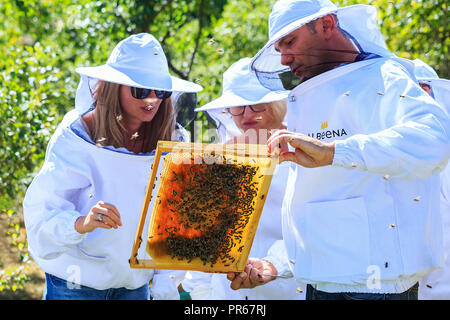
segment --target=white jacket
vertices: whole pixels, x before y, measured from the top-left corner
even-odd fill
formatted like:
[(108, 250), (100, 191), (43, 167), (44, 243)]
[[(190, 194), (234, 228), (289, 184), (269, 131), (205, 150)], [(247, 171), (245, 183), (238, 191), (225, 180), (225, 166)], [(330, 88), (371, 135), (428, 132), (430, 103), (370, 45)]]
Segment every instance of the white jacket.
[[(133, 289), (143, 286), (153, 279), (151, 294), (156, 299), (179, 299), (177, 285), (170, 276), (176, 272), (168, 271), (155, 271), (147, 269), (131, 269), (128, 262), (136, 233), (153, 159), (153, 155), (139, 155), (98, 147), (94, 144), (83, 139), (82, 135), (75, 133), (74, 128), (80, 128), (80, 117), (74, 109), (66, 115), (49, 142), (43, 166), (29, 187), (23, 202), (25, 224), (27, 232), (29, 250), (36, 263), (46, 272), (63, 279), (99, 290), (122, 287)], [(100, 200), (115, 205), (120, 213), (123, 225), (117, 229), (109, 229), (98, 228), (89, 233), (81, 234), (74, 229), (75, 220), (82, 215), (87, 215), (93, 205)], [(146, 241), (143, 241), (137, 258), (150, 258), (145, 251)], [(148, 214), (142, 238), (146, 239), (149, 218)]]
[[(444, 256), (444, 263), (441, 268), (433, 271), (422, 279), (419, 283), (419, 299), (424, 300), (432, 300), (441, 299), (450, 300), (450, 164), (446, 168), (441, 174), (440, 210), (443, 222)], [(428, 83), (432, 88), (435, 100), (447, 109), (447, 111), (450, 111), (450, 86), (448, 81), (443, 82), (442, 79)]]
[(292, 164), (283, 210), (283, 233), (286, 250), (283, 256), (281, 246), (270, 259), (281, 274), (292, 272), (299, 281), (315, 285), (318, 290), (329, 292), (349, 292), (398, 293), (407, 290), (425, 274), (442, 264), (442, 229), (439, 211), (439, 172), (447, 165), (450, 149), (450, 124), (448, 114), (411, 79), (402, 65), (390, 59), (380, 58), (349, 64), (319, 75), (301, 84), (291, 92), (287, 117), (289, 130), (306, 134), (328, 142), (335, 141), (335, 156), (331, 166), (310, 169)]
[(450, 165), (447, 165), (446, 169), (441, 174), (441, 196), (440, 207), (443, 224), (444, 234), (443, 232), (444, 248), (444, 262), (441, 268), (432, 271), (419, 281), (419, 300), (450, 300), (450, 189)]
[[(296, 282), (294, 278), (284, 279), (278, 279), (267, 284), (250, 289), (231, 290), (230, 286), (231, 282), (226, 278), (226, 274), (216, 274), (197, 272), (188, 272), (185, 279), (182, 283), (185, 290), (190, 292), (192, 299), (235, 300), (304, 300), (306, 291), (305, 286)], [(282, 239), (281, 218), (281, 211), (283, 196), (285, 192), (289, 169), (289, 163), (284, 163), (276, 168), (258, 225), (249, 255), (249, 257), (258, 258), (264, 258), (268, 253), (268, 251), (274, 242)]]

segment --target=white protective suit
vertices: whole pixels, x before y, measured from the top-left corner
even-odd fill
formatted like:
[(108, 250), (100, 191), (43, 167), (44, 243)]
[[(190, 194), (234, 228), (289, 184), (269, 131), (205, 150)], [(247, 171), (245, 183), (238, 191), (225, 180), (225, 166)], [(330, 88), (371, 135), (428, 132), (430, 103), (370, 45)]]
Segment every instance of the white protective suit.
[[(281, 274), (292, 272), (297, 280), (314, 285), (319, 290), (329, 292), (399, 293), (408, 289), (424, 275), (442, 264), (442, 227), (439, 212), (439, 173), (446, 166), (450, 151), (450, 121), (446, 111), (421, 89), (403, 65), (389, 58), (377, 58), (349, 64), (319, 75), (297, 86), (291, 93), (288, 106), (288, 130), (309, 135), (325, 142), (335, 141), (335, 156), (331, 166), (308, 169), (293, 163), (283, 206), (283, 234), (287, 256), (281, 245), (268, 260), (272, 261)], [(288, 258), (296, 263), (290, 265)]]
[[(49, 142), (43, 167), (28, 188), (23, 204), (29, 248), (32, 257), (45, 272), (74, 283), (94, 288), (99, 290), (124, 287), (128, 289), (136, 289), (152, 281), (150, 293), (154, 299), (179, 299), (177, 285), (184, 272), (165, 271), (142, 269), (131, 269), (128, 262), (134, 241), (153, 159), (153, 154), (138, 155), (126, 152), (124, 148), (100, 148), (95, 145), (83, 129), (79, 112), (72, 110), (66, 115)], [(115, 205), (120, 214), (123, 225), (116, 229), (97, 228), (93, 232), (81, 234), (76, 231), (74, 226), (76, 219), (82, 215), (87, 215), (93, 205), (100, 200)], [(145, 240), (139, 251), (138, 258), (150, 258), (145, 251)], [(144, 229), (144, 240), (148, 229), (149, 214)]]
[(450, 122), (448, 113), (420, 88), (414, 76), (414, 65), (411, 61), (399, 58), (387, 50), (383, 37), (375, 23), (376, 9), (370, 6), (358, 5), (338, 8), (329, 0), (278, 0), (269, 18), (269, 40), (252, 60), (251, 67), (264, 85), (269, 86), (277, 74), (289, 70), (288, 66), (281, 65), (281, 56), (274, 45), (279, 39), (312, 20), (334, 12), (339, 20), (340, 29), (348, 35), (360, 52), (375, 54), (381, 57), (347, 64), (316, 76), (295, 87), (290, 94), (287, 115), (289, 131), (305, 134), (326, 142), (335, 142), (335, 155), (331, 166), (308, 169), (293, 163), (283, 204), (283, 229), (284, 247), (280, 241), (271, 249), (272, 255), (269, 259), (281, 274), (293, 274), (297, 280), (313, 285), (318, 291), (337, 292), (400, 293), (410, 288), (423, 276), (443, 263), (442, 227), (439, 211), (439, 174), (446, 166), (450, 152)]

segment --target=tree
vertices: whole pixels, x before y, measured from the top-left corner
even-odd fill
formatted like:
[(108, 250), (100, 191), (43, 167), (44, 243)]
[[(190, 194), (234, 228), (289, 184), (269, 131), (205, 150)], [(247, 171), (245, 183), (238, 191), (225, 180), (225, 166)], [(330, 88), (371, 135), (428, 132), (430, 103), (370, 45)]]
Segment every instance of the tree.
[(375, 6), (378, 10), (379, 25), (382, 32), (385, 37), (388, 48), (401, 57), (411, 59), (419, 58), (431, 65), (442, 78), (450, 78), (449, 47), (450, 49), (450, 25), (448, 22), (449, 5), (447, 0), (426, 0), (404, 1), (368, 0), (342, 0), (337, 2), (342, 6), (363, 3)]

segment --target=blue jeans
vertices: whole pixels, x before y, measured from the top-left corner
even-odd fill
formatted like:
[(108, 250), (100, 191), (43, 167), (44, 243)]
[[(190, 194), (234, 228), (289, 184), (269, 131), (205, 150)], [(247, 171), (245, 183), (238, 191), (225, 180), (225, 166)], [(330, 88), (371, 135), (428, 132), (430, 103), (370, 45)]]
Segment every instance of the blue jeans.
[(103, 290), (99, 290), (81, 285), (75, 286), (71, 283), (47, 273), (45, 273), (46, 279), (46, 286), (43, 299), (46, 300), (149, 300), (149, 285), (147, 284), (139, 288), (130, 290), (125, 288), (114, 288)]
[(367, 293), (353, 293), (349, 292), (329, 293), (317, 290), (311, 285), (307, 285), (306, 300), (418, 300), (418, 283), (417, 283), (409, 289), (404, 292), (396, 294), (389, 294)]

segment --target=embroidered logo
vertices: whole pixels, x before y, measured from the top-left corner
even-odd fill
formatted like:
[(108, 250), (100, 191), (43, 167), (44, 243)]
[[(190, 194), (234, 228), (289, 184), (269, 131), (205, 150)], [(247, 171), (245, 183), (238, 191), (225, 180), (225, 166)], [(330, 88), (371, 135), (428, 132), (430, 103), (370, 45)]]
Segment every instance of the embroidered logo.
[[(314, 133), (309, 133), (308, 136), (315, 138), (319, 140), (329, 139), (343, 136), (348, 135), (345, 129), (336, 129), (338, 130), (332, 129), (334, 130), (328, 130), (320, 132)], [(321, 130), (324, 130), (328, 128), (328, 121), (324, 121), (326, 122), (321, 122)]]

